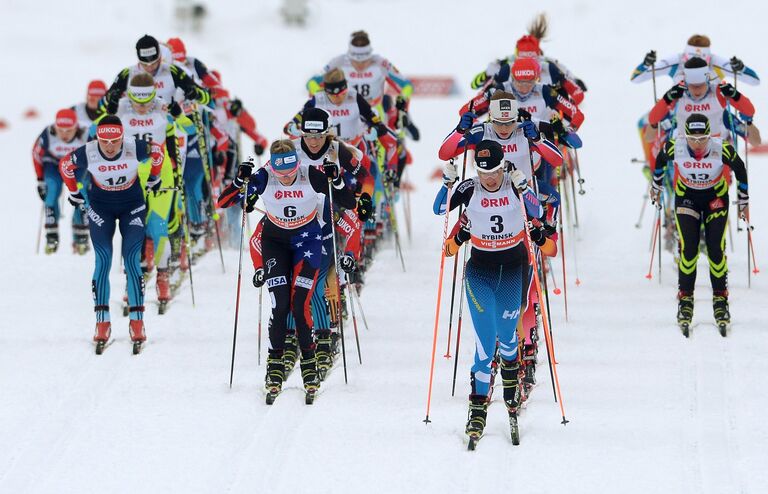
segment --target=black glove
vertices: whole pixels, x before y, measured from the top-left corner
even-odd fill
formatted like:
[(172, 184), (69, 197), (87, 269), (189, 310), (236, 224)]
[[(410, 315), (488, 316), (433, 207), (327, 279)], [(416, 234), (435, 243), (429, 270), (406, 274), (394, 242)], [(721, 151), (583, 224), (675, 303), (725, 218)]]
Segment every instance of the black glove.
[(178, 118), (182, 115), (183, 111), (180, 105), (176, 101), (172, 100), (170, 105), (169, 106), (169, 111), (172, 116), (174, 119)]
[(213, 154), (214, 162), (214, 166), (218, 167), (223, 165), (227, 160), (227, 156), (226, 152), (217, 150)]
[(531, 240), (539, 246), (544, 245), (547, 237), (543, 228), (535, 226), (529, 220), (528, 225)]
[(256, 143), (254, 145), (254, 153), (258, 156), (262, 156), (265, 150), (263, 145)]
[(332, 180), (339, 176), (339, 167), (337, 163), (325, 159), (322, 166), (323, 171), (327, 178), (332, 179)]
[(398, 177), (397, 170), (393, 169), (387, 169), (383, 172), (383, 175), (382, 179), (385, 184), (391, 184), (396, 182)]
[(106, 105), (106, 109), (108, 114), (116, 114), (118, 109), (120, 96), (117, 92), (113, 92), (108, 94), (107, 104)]
[(243, 109), (241, 100), (238, 99), (238, 98), (234, 98), (236, 99), (231, 100), (229, 109), (231, 114), (236, 117), (239, 116)]
[(397, 95), (395, 106), (397, 110), (405, 112), (407, 111), (407, 99), (400, 95), (398, 97)]
[(246, 198), (246, 213), (250, 213), (254, 211), (255, 207), (255, 205), (259, 197), (259, 195), (258, 194), (254, 192)]
[(657, 60), (657, 56), (655, 50), (650, 50), (652, 51), (647, 52), (644, 58), (643, 63), (646, 67), (650, 67), (655, 64)]
[(526, 110), (522, 108), (518, 108), (518, 122), (527, 121), (527, 120), (531, 120), (532, 116), (531, 113)]
[(38, 180), (37, 183), (37, 191), (39, 196), (44, 202), (47, 194), (47, 188), (48, 190), (47, 183), (43, 180)]
[(576, 78), (575, 81), (575, 82), (583, 92), (587, 92), (587, 87), (585, 83), (580, 79)]
[(247, 179), (252, 175), (254, 166), (252, 162), (246, 161), (241, 164), (238, 168), (237, 175), (233, 181), (233, 183), (237, 188), (241, 188), (243, 186), (243, 182)]
[(681, 98), (683, 95), (685, 90), (685, 86), (681, 84), (678, 84), (669, 89), (664, 95), (663, 98), (667, 104), (671, 104), (676, 100)]
[(185, 99), (192, 101), (192, 100), (196, 100), (201, 99), (198, 93), (198, 87), (194, 84), (190, 84), (185, 90), (184, 88), (184, 93)]
[(730, 59), (730, 63), (731, 67), (734, 72), (739, 72), (743, 71), (745, 67), (744, 63), (740, 59), (735, 56)]
[(555, 135), (556, 135), (560, 138), (566, 134), (567, 134), (563, 123), (561, 119), (557, 116), (553, 115), (550, 122), (551, 127)]
[(356, 209), (358, 217), (362, 222), (368, 221), (372, 217), (373, 213), (373, 205), (371, 197), (369, 194), (364, 192), (359, 196), (357, 203), (357, 209)]
[(734, 100), (738, 100), (740, 95), (733, 85), (726, 82), (724, 82), (719, 85), (720, 90), (724, 97), (729, 98)]
[(264, 274), (265, 276), (264, 269), (262, 268), (257, 268), (253, 277), (253, 283), (254, 287), (259, 288), (263, 286), (265, 281)]
[(355, 270), (356, 264), (355, 260), (352, 256), (348, 255), (341, 255), (338, 260), (340, 268), (346, 273), (350, 273)]
[(147, 192), (151, 191), (157, 193), (160, 188), (161, 184), (161, 177), (152, 175), (150, 175), (147, 180), (146, 187)]
[(68, 201), (72, 206), (77, 207), (78, 207), (84, 204), (85, 200), (79, 189), (78, 191), (74, 193), (70, 192), (68, 197)]

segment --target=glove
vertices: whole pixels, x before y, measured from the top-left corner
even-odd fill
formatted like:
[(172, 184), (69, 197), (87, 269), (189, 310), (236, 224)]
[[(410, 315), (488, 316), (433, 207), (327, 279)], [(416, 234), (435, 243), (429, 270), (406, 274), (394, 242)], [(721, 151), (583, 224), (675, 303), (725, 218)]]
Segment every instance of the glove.
[(531, 120), (532, 116), (531, 113), (526, 110), (522, 108), (518, 108), (518, 121), (523, 122), (521, 121)]
[(510, 177), (516, 189), (521, 192), (525, 190), (528, 186), (527, 178), (526, 178), (525, 174), (522, 170), (516, 169), (511, 173)]
[(453, 159), (444, 164), (443, 171), (443, 181), (446, 186), (451, 187), (458, 179), (458, 173), (457, 166)]
[(231, 100), (229, 110), (232, 115), (236, 117), (239, 116), (243, 109), (241, 100), (238, 99), (238, 98), (234, 98), (236, 99)]
[(456, 131), (463, 135), (468, 130), (472, 127), (474, 121), (477, 117), (476, 113), (471, 112), (467, 112), (462, 115), (459, 123), (456, 128)]
[(667, 104), (670, 104), (676, 100), (679, 99), (684, 95), (685, 87), (682, 82), (681, 84), (676, 85), (671, 88), (664, 94), (663, 98)]
[(372, 217), (373, 213), (373, 205), (371, 196), (367, 193), (363, 192), (359, 197), (357, 203), (357, 209), (356, 209), (358, 217), (362, 222), (368, 221)]
[(734, 86), (726, 82), (720, 84), (719, 88), (723, 96), (734, 100), (738, 100), (739, 93), (737, 91)]
[(118, 109), (120, 96), (117, 92), (111, 92), (108, 96), (106, 108), (108, 114), (116, 114)]
[(254, 211), (255, 207), (255, 205), (259, 197), (259, 195), (258, 194), (254, 192), (246, 198), (246, 213), (250, 213)]
[(78, 191), (74, 192), (69, 192), (68, 201), (72, 206), (77, 207), (83, 204), (84, 204), (85, 200), (79, 189)]
[(395, 105), (396, 109), (400, 111), (405, 112), (407, 111), (408, 101), (403, 96), (399, 95), (400, 96), (397, 96)]
[(744, 63), (740, 59), (735, 56), (730, 59), (730, 63), (731, 67), (734, 72), (739, 72), (743, 71), (745, 67)]
[(48, 190), (47, 183), (43, 180), (38, 180), (37, 183), (37, 191), (39, 196), (44, 202), (47, 194), (47, 188)]
[(655, 50), (650, 50), (652, 51), (647, 52), (643, 61), (643, 65), (647, 66), (645, 67), (650, 67), (656, 63), (657, 57)]
[(455, 255), (458, 251), (460, 247), (455, 238), (451, 237), (446, 240), (444, 246), (444, 252), (446, 257), (451, 257)]
[(524, 120), (521, 125), (525, 136), (527, 138), (534, 142), (538, 142), (541, 138), (541, 135), (536, 125), (530, 120)]
[(151, 175), (147, 178), (146, 189), (147, 192), (152, 191), (156, 193), (160, 187), (161, 183), (161, 178), (157, 176)]
[(217, 151), (213, 153), (214, 155), (214, 164), (217, 168), (225, 163), (226, 163), (227, 157), (226, 152), (221, 151)]
[(546, 235), (543, 229), (535, 226), (533, 224), (530, 220), (528, 223), (528, 228), (531, 240), (539, 246), (542, 246), (546, 241)]
[(350, 273), (355, 270), (356, 266), (355, 260), (352, 256), (348, 255), (341, 255), (338, 260), (340, 268), (346, 273)]
[(510, 68), (509, 63), (506, 59), (500, 62), (500, 66), (498, 71), (493, 77), (496, 84), (502, 84), (507, 81), (510, 77)]
[(263, 268), (257, 268), (253, 277), (253, 283), (254, 287), (259, 288), (263, 286), (265, 282), (265, 278), (264, 277), (265, 273)]
[(662, 192), (662, 185), (654, 180), (651, 186), (651, 198), (652, 202), (656, 207), (657, 209), (661, 209), (661, 204), (660, 200)]
[(586, 84), (580, 79), (576, 78), (575, 81), (575, 82), (578, 86), (583, 92), (587, 92), (588, 89), (587, 88)]
[(258, 156), (262, 156), (265, 150), (264, 146), (258, 143), (255, 143), (254, 146), (254, 153)]
[(237, 175), (233, 181), (233, 183), (237, 188), (241, 188), (245, 180), (251, 176), (253, 172), (254, 165), (252, 161), (246, 161), (241, 164), (238, 168)]
[(173, 118), (176, 119), (180, 117), (183, 113), (183, 111), (180, 105), (176, 101), (172, 100), (170, 105), (168, 109)]
[(284, 134), (291, 136), (297, 137), (301, 137), (302, 133), (297, 123), (292, 120), (285, 125), (283, 130)]
[(339, 176), (339, 165), (335, 162), (326, 159), (323, 162), (322, 167), (323, 171), (327, 178), (333, 180)]
[(749, 202), (749, 196), (747, 191), (738, 190), (737, 200), (736, 203), (738, 207), (739, 216), (745, 219), (748, 212)]

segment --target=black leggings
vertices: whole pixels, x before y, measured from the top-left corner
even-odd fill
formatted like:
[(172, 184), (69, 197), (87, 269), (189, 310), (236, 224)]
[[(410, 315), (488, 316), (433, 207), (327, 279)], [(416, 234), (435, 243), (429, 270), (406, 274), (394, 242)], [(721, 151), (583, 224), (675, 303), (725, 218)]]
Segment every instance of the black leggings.
[(693, 192), (689, 191), (682, 196), (676, 195), (675, 200), (675, 214), (677, 227), (680, 240), (679, 251), (679, 290), (693, 293), (695, 284), (701, 229), (703, 224), (709, 265), (710, 277), (713, 292), (723, 292), (727, 290), (727, 260), (724, 253), (725, 247), (725, 231), (728, 218), (729, 203), (727, 192), (719, 197), (712, 191)]
[(322, 243), (319, 225), (315, 222), (306, 227), (291, 231), (279, 228), (265, 220), (262, 241), (263, 266), (265, 270), (265, 280), (270, 294), (272, 309), (269, 327), (270, 348), (274, 350), (284, 350), (287, 331), (287, 317), (290, 311), (296, 322), (299, 347), (303, 350), (313, 349), (312, 328), (313, 324), (310, 306), (310, 301), (314, 291), (322, 255)]

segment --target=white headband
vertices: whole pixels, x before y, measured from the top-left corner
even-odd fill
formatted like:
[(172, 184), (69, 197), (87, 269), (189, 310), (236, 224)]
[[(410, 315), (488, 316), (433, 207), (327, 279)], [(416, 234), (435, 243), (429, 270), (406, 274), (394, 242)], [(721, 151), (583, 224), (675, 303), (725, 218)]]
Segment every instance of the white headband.
[(370, 44), (363, 46), (355, 46), (350, 44), (348, 51), (348, 55), (352, 60), (361, 62), (369, 59), (372, 55), (372, 48)]
[(692, 68), (684, 68), (684, 77), (686, 84), (700, 84), (709, 82), (709, 67), (705, 66), (706, 67)]

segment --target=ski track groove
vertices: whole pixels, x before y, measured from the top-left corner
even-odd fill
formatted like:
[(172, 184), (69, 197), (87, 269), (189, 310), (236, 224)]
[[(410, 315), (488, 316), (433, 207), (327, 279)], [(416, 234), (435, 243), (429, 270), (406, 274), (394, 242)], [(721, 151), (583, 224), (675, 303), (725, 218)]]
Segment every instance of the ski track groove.
[(739, 447), (737, 422), (735, 418), (736, 414), (733, 405), (734, 402), (738, 402), (738, 398), (733, 391), (733, 386), (728, 385), (728, 381), (736, 381), (731, 352), (733, 333), (732, 334), (733, 326), (726, 337), (721, 339), (723, 339), (724, 348), (723, 353), (724, 371), (721, 375), (725, 376), (725, 381), (720, 388), (724, 390), (725, 395), (724, 400), (724, 423), (727, 436), (728, 455), (732, 485), (737, 485), (737, 492), (742, 493), (747, 492), (743, 481), (745, 477), (741, 467), (741, 463), (742, 455)]
[[(699, 352), (690, 346), (686, 346), (686, 360), (692, 364), (682, 366), (684, 377), (680, 387), (687, 389), (687, 425), (682, 428), (685, 447), (684, 457), (688, 460), (684, 462), (687, 472), (683, 479), (683, 484), (680, 492), (704, 492), (703, 485), (699, 436), (698, 432), (701, 428), (699, 416), (699, 402), (698, 398), (699, 388)], [(692, 325), (690, 338), (684, 342), (690, 345), (695, 344), (693, 338), (694, 334)], [(678, 329), (681, 338), (685, 338)], [(696, 358), (692, 358), (694, 353)]]

